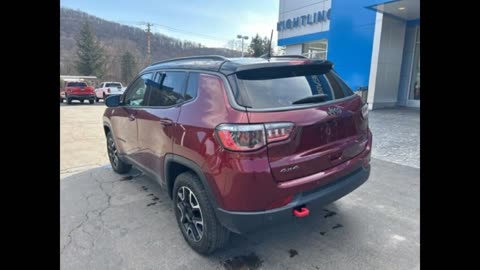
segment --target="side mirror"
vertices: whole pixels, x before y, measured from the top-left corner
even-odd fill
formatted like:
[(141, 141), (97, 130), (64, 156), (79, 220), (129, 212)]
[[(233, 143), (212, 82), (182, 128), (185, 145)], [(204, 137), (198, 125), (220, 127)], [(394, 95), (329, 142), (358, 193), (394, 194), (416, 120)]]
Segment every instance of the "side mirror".
[(116, 107), (120, 106), (120, 103), (121, 95), (113, 95), (108, 97), (107, 97), (105, 101), (105, 105), (108, 107)]

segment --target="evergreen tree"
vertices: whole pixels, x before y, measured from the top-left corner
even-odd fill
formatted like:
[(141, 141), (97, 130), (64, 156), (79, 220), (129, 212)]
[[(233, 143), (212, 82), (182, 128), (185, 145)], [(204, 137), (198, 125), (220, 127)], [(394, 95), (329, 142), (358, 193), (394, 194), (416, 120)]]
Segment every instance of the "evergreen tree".
[(103, 68), (105, 59), (103, 50), (98, 41), (96, 41), (94, 34), (91, 30), (88, 22), (85, 22), (80, 31), (79, 36), (76, 41), (77, 51), (77, 59), (75, 60), (75, 64), (77, 71), (80, 75), (87, 76), (93, 76), (102, 77), (104, 72)]
[(128, 51), (127, 51), (122, 55), (121, 64), (121, 68), (122, 78), (123, 82), (127, 84), (132, 80), (135, 75), (136, 71), (136, 63), (133, 55)]
[(268, 53), (269, 45), (269, 40), (267, 37), (261, 38), (258, 33), (257, 33), (255, 37), (252, 38), (249, 48), (249, 52), (250, 56), (257, 57)]

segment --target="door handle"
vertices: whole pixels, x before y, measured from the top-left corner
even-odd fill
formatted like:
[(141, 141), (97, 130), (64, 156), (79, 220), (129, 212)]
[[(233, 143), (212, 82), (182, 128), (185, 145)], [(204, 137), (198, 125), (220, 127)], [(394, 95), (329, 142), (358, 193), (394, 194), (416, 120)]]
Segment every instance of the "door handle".
[(167, 118), (165, 119), (160, 119), (159, 122), (165, 126), (169, 126), (173, 124), (173, 121), (171, 119), (167, 119)]
[(130, 121), (134, 121), (136, 118), (135, 119), (134, 115), (130, 114), (128, 116), (128, 120)]
[(337, 153), (330, 155), (330, 160), (333, 161), (340, 159), (342, 156), (342, 152), (338, 152), (340, 153)]

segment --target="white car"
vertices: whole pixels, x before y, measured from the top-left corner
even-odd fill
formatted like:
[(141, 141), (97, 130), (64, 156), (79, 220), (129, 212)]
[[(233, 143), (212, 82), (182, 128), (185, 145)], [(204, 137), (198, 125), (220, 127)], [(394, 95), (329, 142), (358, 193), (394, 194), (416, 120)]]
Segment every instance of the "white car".
[(108, 96), (113, 95), (121, 95), (125, 91), (125, 87), (119, 82), (104, 82), (99, 85), (99, 87), (95, 89), (96, 100), (97, 102), (101, 99), (105, 100)]

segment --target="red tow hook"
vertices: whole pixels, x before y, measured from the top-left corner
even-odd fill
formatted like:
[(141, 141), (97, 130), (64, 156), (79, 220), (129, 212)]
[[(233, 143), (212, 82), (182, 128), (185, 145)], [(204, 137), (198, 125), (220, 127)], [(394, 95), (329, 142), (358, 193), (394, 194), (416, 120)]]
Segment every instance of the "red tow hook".
[(298, 210), (299, 209), (295, 209), (294, 208), (293, 213), (296, 217), (302, 218), (305, 217), (309, 215), (309, 209), (306, 208), (306, 207), (302, 207)]

